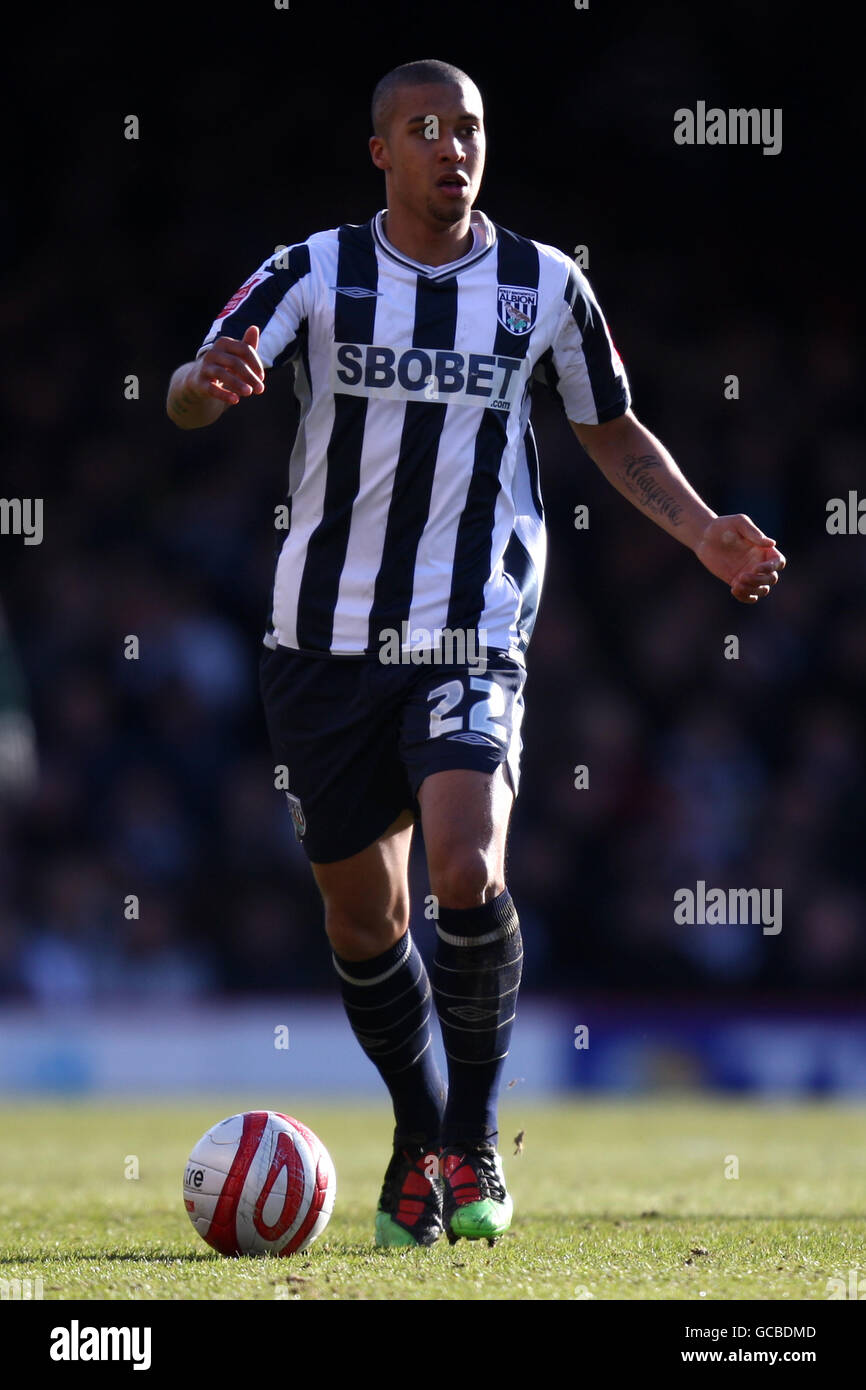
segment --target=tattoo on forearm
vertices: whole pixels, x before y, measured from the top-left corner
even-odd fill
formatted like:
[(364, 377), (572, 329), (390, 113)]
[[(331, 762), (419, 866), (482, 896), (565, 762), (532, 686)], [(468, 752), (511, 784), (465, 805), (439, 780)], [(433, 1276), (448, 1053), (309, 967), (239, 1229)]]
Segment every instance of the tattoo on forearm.
[(644, 507), (665, 517), (675, 526), (681, 525), (685, 519), (681, 506), (656, 480), (653, 471), (662, 462), (658, 455), (651, 453), (639, 456), (626, 454), (624, 475), (628, 489)]

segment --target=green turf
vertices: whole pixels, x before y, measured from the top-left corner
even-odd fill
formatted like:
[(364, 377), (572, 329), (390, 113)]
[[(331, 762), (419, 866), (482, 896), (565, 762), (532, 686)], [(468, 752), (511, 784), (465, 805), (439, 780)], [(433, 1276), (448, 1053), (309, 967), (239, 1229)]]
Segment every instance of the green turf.
[[(496, 1246), (441, 1241), (431, 1250), (377, 1251), (372, 1244), (373, 1215), (388, 1154), (390, 1119), (385, 1106), (334, 1105), (247, 1096), (184, 1104), (9, 1104), (0, 1107), (0, 1279), (42, 1279), (45, 1299), (460, 1299), (827, 1299), (829, 1277), (866, 1276), (866, 1110), (833, 1104), (779, 1105), (688, 1100), (623, 1103), (581, 1102), (534, 1108), (509, 1095), (501, 1107), (503, 1136), (526, 1130), (522, 1155), (514, 1157), (512, 1144), (501, 1144), (516, 1213), (512, 1231)], [(195, 1233), (182, 1206), (181, 1179), (188, 1152), (204, 1130), (225, 1115), (267, 1104), (296, 1114), (320, 1134), (338, 1168), (338, 1196), (330, 1225), (311, 1250), (287, 1259), (225, 1259), (212, 1252)], [(123, 1176), (130, 1155), (138, 1158), (138, 1180)], [(725, 1177), (731, 1155), (739, 1161), (739, 1178)]]

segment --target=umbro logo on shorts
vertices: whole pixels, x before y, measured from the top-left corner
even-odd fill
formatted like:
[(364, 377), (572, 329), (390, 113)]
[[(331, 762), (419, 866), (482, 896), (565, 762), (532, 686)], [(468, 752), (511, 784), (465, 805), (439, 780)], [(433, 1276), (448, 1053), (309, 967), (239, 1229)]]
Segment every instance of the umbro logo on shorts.
[(474, 732), (463, 732), (446, 735), (447, 741), (461, 741), (466, 743), (497, 747), (495, 740), (482, 734)]

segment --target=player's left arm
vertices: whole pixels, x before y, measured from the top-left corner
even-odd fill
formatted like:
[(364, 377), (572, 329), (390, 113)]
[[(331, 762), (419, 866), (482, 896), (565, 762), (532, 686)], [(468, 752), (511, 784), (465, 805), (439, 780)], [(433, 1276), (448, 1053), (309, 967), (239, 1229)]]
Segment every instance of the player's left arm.
[(713, 574), (728, 584), (735, 599), (751, 605), (771, 592), (787, 562), (772, 540), (746, 515), (717, 516), (690, 485), (665, 447), (628, 409), (622, 416), (602, 424), (570, 423), (580, 443), (610, 483), (670, 535), (692, 549), (698, 559)]

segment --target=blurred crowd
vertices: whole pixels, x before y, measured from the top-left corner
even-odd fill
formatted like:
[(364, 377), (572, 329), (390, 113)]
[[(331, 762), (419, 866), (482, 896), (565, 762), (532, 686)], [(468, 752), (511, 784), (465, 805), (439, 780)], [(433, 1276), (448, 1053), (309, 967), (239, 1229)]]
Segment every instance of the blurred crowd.
[[(863, 348), (853, 308), (820, 277), (810, 277), (807, 313), (798, 239), (778, 245), (775, 284), (764, 294), (693, 247), (639, 256), (597, 215), (595, 240), (542, 199), (507, 210), (507, 177), (479, 205), (510, 227), (562, 246), (591, 241), (590, 274), (631, 377), (635, 408), (716, 512), (746, 512), (781, 545), (790, 566), (776, 592), (753, 609), (736, 604), (719, 581), (608, 486), (579, 448), (552, 396), (537, 387), (536, 422), (550, 539), (548, 577), (528, 662), (523, 779), (512, 825), (507, 875), (525, 933), (527, 987), (552, 990), (839, 991), (866, 983), (863, 854), (866, 540), (826, 533), (826, 501), (858, 486)], [(106, 177), (93, 142), (81, 141), (53, 192), (59, 206), (75, 206), (60, 255), (22, 236), (17, 277), (4, 291), (4, 322), (21, 345), (1, 383), (8, 450), (3, 495), (45, 497), (45, 538), (39, 547), (0, 537), (6, 623), (0, 696), (18, 733), (17, 774), (5, 760), (0, 821), (0, 997), (49, 1005), (134, 999), (184, 1000), (258, 991), (331, 990), (332, 971), (317, 891), (274, 776), (257, 690), (257, 660), (268, 613), (276, 538), (271, 519), (284, 494), (294, 412), (289, 368), (272, 376), (272, 389), (206, 431), (178, 432), (162, 409), (170, 371), (194, 354), (221, 303), (277, 241), (297, 240), (337, 220), (314, 174), (286, 233), (268, 208), (258, 229), (230, 202), (219, 243), (201, 237), (216, 196), (212, 164), (186, 185), (172, 220), (154, 224), (146, 257), (130, 255), (125, 237), (158, 175), (146, 163)], [(710, 887), (782, 889), (783, 928), (774, 936), (757, 924), (677, 925), (673, 893), (703, 880)], [(413, 855), (413, 932), (426, 954), (432, 945), (421, 844)], [(362, 220), (382, 204), (373, 179), (347, 193), (347, 220)], [(69, 272), (108, 221), (115, 229), (90, 277)], [(36, 766), (21, 749), (32, 717)], [(576, 505), (589, 506), (589, 528), (574, 529)], [(739, 398), (724, 398), (729, 374), (739, 378)], [(575, 787), (577, 767), (588, 768), (588, 787)]]

